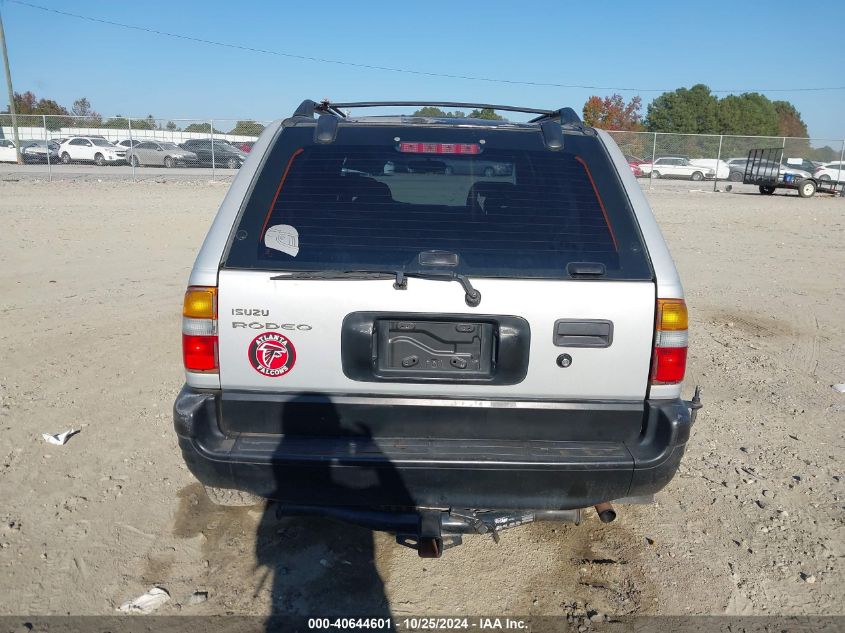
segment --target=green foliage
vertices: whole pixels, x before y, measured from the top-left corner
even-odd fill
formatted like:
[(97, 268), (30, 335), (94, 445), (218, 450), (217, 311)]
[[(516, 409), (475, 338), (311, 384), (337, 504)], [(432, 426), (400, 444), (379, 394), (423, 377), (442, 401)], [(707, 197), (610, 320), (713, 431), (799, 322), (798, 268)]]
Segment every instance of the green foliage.
[[(13, 94), (18, 126), (41, 127), (45, 123), (41, 115), (47, 115), (47, 128), (51, 130), (57, 130), (67, 125), (69, 112), (52, 99), (38, 99), (32, 91)], [(5, 113), (11, 112), (7, 106)]]
[(461, 111), (447, 112), (437, 107), (426, 106), (419, 109), (412, 114), (412, 116), (416, 116), (436, 118), (463, 118), (467, 115)]
[(81, 97), (75, 101), (70, 112), (76, 117), (80, 117), (72, 119), (72, 124), (77, 127), (99, 127), (102, 123), (102, 118), (100, 114), (93, 110), (89, 100), (85, 97)]
[(649, 132), (664, 132), (706, 134), (718, 133), (718, 100), (706, 85), (698, 84), (689, 89), (681, 88), (672, 92), (666, 92), (656, 98), (647, 108), (646, 126)]
[[(119, 115), (116, 116), (103, 122), (99, 127), (110, 129), (129, 129), (129, 119)], [(131, 119), (131, 130), (153, 130), (157, 129), (154, 121), (148, 119)]]
[[(212, 127), (210, 123), (192, 123), (185, 127), (183, 131), (187, 132), (212, 133)], [(223, 134), (223, 132), (217, 129), (213, 129), (213, 133), (219, 134)]]
[(759, 136), (775, 136), (779, 134), (778, 115), (773, 103), (766, 97), (758, 93), (744, 93), (740, 95), (729, 95), (720, 100), (718, 106), (719, 133), (726, 134), (739, 134)]
[(253, 120), (239, 120), (229, 134), (249, 136), (259, 136), (264, 129), (263, 125)]
[(505, 117), (497, 114), (493, 109), (489, 108), (484, 108), (480, 110), (473, 110), (469, 115), (470, 118), (493, 120), (505, 120)]
[(171, 131), (175, 131), (179, 130), (178, 126), (172, 121), (168, 121), (166, 125), (166, 130)]

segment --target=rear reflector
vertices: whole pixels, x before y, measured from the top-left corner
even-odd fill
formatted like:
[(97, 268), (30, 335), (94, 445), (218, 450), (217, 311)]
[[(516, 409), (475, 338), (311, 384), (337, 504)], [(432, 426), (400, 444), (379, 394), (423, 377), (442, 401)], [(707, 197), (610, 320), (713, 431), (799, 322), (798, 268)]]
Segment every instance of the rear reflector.
[(398, 148), (399, 152), (408, 153), (445, 154), (475, 155), (481, 153), (481, 148), (479, 144), (461, 144), (439, 143), (405, 142), (401, 142)]
[(203, 372), (208, 372), (217, 371), (217, 336), (200, 336), (183, 334), (183, 360), (186, 371)]
[(187, 289), (184, 297), (182, 327), (183, 359), (185, 370), (191, 372), (217, 373), (218, 369), (217, 306), (217, 288), (193, 286)]
[(655, 331), (655, 339), (650, 380), (652, 384), (676, 384), (682, 382), (685, 374), (688, 344), (688, 314), (685, 302), (680, 299), (658, 299), (656, 308)]

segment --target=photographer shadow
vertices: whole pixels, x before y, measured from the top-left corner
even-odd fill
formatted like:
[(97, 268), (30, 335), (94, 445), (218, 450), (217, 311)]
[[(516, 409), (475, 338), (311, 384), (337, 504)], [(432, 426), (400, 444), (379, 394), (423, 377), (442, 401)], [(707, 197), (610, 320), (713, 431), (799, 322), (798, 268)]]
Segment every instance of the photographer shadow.
[(295, 455), (310, 446), (319, 446), (319, 440), (343, 438), (351, 453), (366, 453), (372, 466), (341, 469), (324, 460), (314, 460), (297, 469), (289, 469), (282, 464), (273, 468), (274, 490), (257, 528), (256, 562), (271, 577), (272, 611), (266, 630), (283, 630), (284, 616), (391, 618), (391, 610), (376, 560), (375, 535), (370, 529), (320, 516), (286, 516), (285, 509), (292, 505), (318, 505), (323, 499), (351, 507), (389, 498), (393, 507), (411, 507), (415, 505), (398, 472), (379, 450), (367, 426), (359, 420), (340, 417), (334, 405), (324, 397), (303, 394), (286, 403), (281, 421), (281, 439), (275, 450), (276, 455)]

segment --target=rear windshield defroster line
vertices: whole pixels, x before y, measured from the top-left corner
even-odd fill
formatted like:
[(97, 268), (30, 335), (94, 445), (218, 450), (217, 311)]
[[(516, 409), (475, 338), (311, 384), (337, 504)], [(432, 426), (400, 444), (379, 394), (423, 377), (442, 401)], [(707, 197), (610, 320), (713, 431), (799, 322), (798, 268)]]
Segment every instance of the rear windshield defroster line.
[[(448, 270), (468, 276), (566, 279), (569, 263), (593, 264), (606, 270), (603, 279), (654, 279), (628, 198), (603, 145), (596, 137), (567, 134), (563, 151), (548, 151), (538, 131), (474, 129), (429, 126), (341, 125), (332, 144), (314, 144), (312, 125), (286, 128), (271, 148), (228, 246), (223, 267), (277, 271), (430, 271), (418, 256), (424, 251), (444, 251), (457, 254), (457, 263)], [(477, 154), (430, 154), (399, 152), (397, 140), (422, 143), (480, 143), (485, 150)], [(296, 248), (275, 249), (265, 246), (263, 236), (270, 227), (281, 226), (298, 240)]]

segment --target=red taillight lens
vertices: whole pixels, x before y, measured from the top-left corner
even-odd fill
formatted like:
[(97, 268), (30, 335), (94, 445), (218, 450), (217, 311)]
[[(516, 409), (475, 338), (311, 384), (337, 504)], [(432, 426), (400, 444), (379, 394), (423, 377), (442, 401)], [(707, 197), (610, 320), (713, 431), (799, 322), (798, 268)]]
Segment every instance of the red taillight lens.
[(685, 302), (681, 299), (658, 299), (656, 308), (655, 331), (655, 337), (650, 380), (652, 384), (676, 384), (682, 382), (685, 374), (688, 342), (688, 316)]
[(687, 347), (681, 347), (679, 348), (655, 348), (651, 381), (656, 384), (678, 383), (682, 382), (684, 378), (687, 358)]
[(217, 355), (217, 350), (218, 336), (204, 336), (183, 334), (182, 340), (183, 346), (183, 358), (185, 369), (189, 371), (202, 372), (216, 371), (218, 366)]

